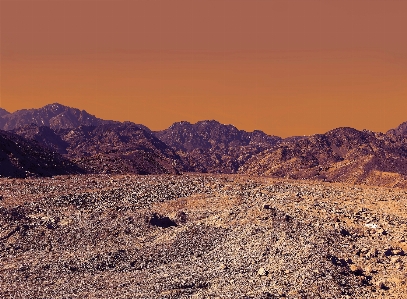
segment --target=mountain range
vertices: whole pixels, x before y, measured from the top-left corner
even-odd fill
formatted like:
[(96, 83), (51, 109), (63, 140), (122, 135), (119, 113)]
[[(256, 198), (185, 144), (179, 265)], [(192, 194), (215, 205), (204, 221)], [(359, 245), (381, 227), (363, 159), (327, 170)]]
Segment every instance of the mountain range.
[[(302, 179), (407, 187), (407, 122), (385, 133), (358, 130), (351, 128), (337, 128), (326, 133), (307, 136), (296, 136), (283, 139), (260, 131), (247, 132), (230, 125), (225, 125), (213, 120), (200, 121), (194, 124), (184, 121), (178, 122), (161, 131), (152, 131), (144, 125), (102, 119), (81, 110), (54, 103), (38, 109), (25, 109), (10, 113), (0, 108), (0, 125), (1, 133), (8, 138), (1, 141), (1, 151), (7, 142), (13, 142), (18, 136), (20, 145), (32, 149), (44, 148), (43, 153), (70, 166), (67, 168), (61, 167), (61, 174), (73, 172), (99, 173), (174, 174), (186, 172), (217, 173), (236, 173)], [(14, 171), (1, 171), (2, 176), (50, 175), (59, 174), (53, 171), (43, 171), (42, 164), (35, 162), (38, 167), (27, 172), (17, 163), (13, 164), (9, 154), (5, 154), (0, 162), (1, 169), (9, 169), (12, 163)], [(22, 158), (25, 152), (19, 152), (19, 147), (8, 147), (7, 152), (17, 151)]]

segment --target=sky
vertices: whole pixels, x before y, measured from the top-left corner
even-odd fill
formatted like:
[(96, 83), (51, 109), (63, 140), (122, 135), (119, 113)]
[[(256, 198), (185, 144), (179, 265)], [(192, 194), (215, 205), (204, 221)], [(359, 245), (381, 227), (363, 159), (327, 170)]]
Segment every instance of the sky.
[(195, 121), (211, 119), (249, 131), (257, 129), (282, 137), (322, 133), (337, 127), (346, 126), (384, 132), (407, 120), (407, 1), (401, 0), (142, 0), (51, 0), (0, 0), (0, 107), (12, 112), (24, 108), (37, 108), (55, 102), (82, 109), (101, 118), (141, 123), (154, 130), (161, 130), (178, 121)]

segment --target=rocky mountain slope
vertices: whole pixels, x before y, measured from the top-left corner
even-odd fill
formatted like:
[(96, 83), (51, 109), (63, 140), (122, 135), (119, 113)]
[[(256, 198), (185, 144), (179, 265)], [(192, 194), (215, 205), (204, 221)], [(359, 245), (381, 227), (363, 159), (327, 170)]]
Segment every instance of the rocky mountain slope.
[(33, 140), (65, 156), (92, 173), (140, 173), (149, 174), (189, 172), (212, 173), (239, 173), (253, 175), (265, 175), (303, 179), (315, 179), (329, 181), (364, 183), (376, 185), (404, 186), (407, 174), (407, 122), (385, 134), (366, 131), (360, 131), (350, 128), (339, 128), (326, 133), (309, 136), (296, 136), (283, 139), (268, 135), (261, 131), (246, 132), (231, 125), (223, 125), (216, 121), (202, 121), (192, 124), (186, 121), (175, 123), (167, 129), (154, 132), (142, 125), (101, 120), (83, 111), (58, 104), (52, 104), (38, 109), (21, 110), (11, 113), (0, 111), (0, 125), (26, 138)]
[(53, 129), (75, 128), (81, 125), (95, 126), (106, 123), (111, 121), (102, 120), (82, 110), (65, 106), (57, 103), (52, 104), (36, 109), (25, 109), (16, 111), (16, 112), (0, 115), (1, 119), (0, 124), (1, 125), (0, 129), (7, 130), (12, 130), (27, 125), (35, 124), (39, 126), (47, 126)]
[(85, 170), (89, 173), (128, 173), (145, 174), (178, 173), (182, 168), (180, 158), (176, 155), (172, 149), (158, 139), (148, 130), (129, 122), (123, 123), (113, 123), (96, 126), (81, 126), (77, 128), (67, 129), (62, 129), (55, 131), (47, 127), (40, 127), (33, 125), (21, 127), (12, 131), (26, 138), (34, 140), (65, 156)]
[(134, 176), (87, 175), (30, 180), (0, 180), (0, 298), (159, 298), (163, 299), (200, 298), (384, 298), (407, 298), (406, 257), (407, 195), (405, 190), (279, 180), (234, 175)]
[(241, 167), (240, 172), (252, 175), (266, 175), (299, 179), (316, 179), (336, 182), (363, 183), (378, 185), (406, 186), (405, 180), (407, 173), (407, 144), (400, 142), (395, 142), (384, 134), (367, 131), (360, 131), (350, 128), (339, 128), (326, 133), (305, 137), (298, 140), (287, 140), (280, 143), (277, 147), (266, 151), (250, 159), (246, 164)]
[(240, 166), (244, 164), (249, 158), (258, 153), (273, 146), (279, 142), (281, 138), (268, 135), (261, 131), (248, 132), (238, 129), (231, 125), (223, 125), (216, 121), (212, 120), (210, 121), (200, 121), (195, 124), (192, 124), (186, 121), (175, 123), (166, 130), (155, 132), (156, 136), (173, 148), (182, 159), (185, 171), (198, 172), (223, 173), (236, 173)]
[(29, 124), (31, 125), (26, 125), (15, 129), (10, 131), (11, 132), (19, 135), (27, 139), (36, 141), (43, 146), (48, 148), (51, 150), (60, 154), (66, 154), (68, 153), (67, 149), (70, 144), (63, 140), (60, 135), (57, 134), (54, 130), (49, 127), (45, 126), (39, 126), (35, 124)]
[(21, 177), (23, 178), (29, 176), (48, 176), (70, 174), (84, 173), (84, 170), (68, 160), (62, 157), (61, 155), (41, 146), (37, 143), (23, 138), (22, 137), (12, 133), (0, 130), (0, 176), (5, 177)]
[(73, 129), (65, 129), (57, 131), (62, 140), (68, 144), (67, 151), (67, 156), (73, 161), (87, 170), (92, 173), (125, 173), (148, 174), (158, 174), (163, 173), (172, 174), (179, 173), (180, 167), (180, 159), (171, 148), (154, 136), (151, 132), (147, 131), (135, 124), (128, 122), (127, 123), (107, 124), (96, 126), (83, 126)]
[(7, 115), (8, 113), (9, 115), (9, 112), (1, 108), (0, 109), (0, 128), (3, 128), (4, 127), (5, 119), (4, 121), (3, 116)]

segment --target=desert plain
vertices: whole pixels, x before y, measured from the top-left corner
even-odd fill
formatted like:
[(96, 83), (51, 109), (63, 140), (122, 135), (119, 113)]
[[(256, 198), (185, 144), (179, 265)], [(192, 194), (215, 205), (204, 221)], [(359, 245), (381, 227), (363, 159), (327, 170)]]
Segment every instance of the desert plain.
[(232, 174), (186, 174), (180, 175), (72, 175), (43, 178), (11, 179), (3, 178), (0, 183), (0, 298), (6, 298), (406, 298), (407, 228), (407, 189), (283, 179)]

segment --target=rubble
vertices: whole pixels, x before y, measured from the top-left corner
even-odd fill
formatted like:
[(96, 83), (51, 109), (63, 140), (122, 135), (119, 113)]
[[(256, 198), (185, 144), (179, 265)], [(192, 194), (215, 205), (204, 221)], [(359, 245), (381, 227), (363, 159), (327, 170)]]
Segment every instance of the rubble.
[[(236, 175), (185, 175), (75, 175), (25, 179), (0, 179), (0, 266), (0, 298), (7, 298), (236, 298), (404, 298), (407, 291), (404, 269), (406, 244), (400, 241), (407, 233), (407, 191), (403, 189), (309, 182)], [(388, 234), (378, 234), (376, 228), (366, 227), (365, 223), (378, 223)]]

